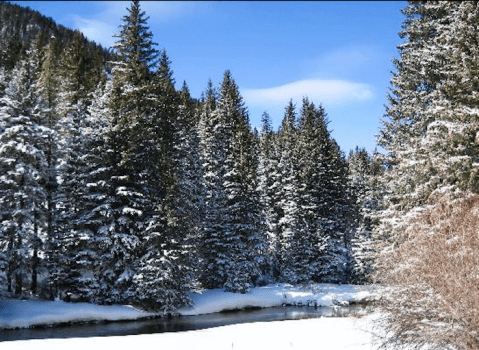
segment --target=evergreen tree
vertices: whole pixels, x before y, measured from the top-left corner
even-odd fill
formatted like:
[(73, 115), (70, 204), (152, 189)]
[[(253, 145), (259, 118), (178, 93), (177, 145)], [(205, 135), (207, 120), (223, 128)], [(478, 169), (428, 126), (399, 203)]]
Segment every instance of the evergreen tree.
[(11, 36), (6, 49), (4, 53), (0, 57), (0, 61), (2, 66), (8, 70), (12, 70), (20, 60), (23, 60), (25, 55), (25, 48), (23, 42), (18, 35)]
[[(151, 177), (156, 176), (158, 183), (153, 187), (156, 198), (154, 212), (146, 227), (146, 231), (136, 274), (133, 279), (132, 289), (136, 299), (149, 308), (160, 310), (164, 313), (173, 312), (176, 308), (192, 303), (186, 293), (193, 277), (193, 268), (192, 246), (197, 232), (197, 218), (194, 211), (197, 199), (193, 196), (198, 193), (199, 183), (190, 182), (198, 179), (197, 160), (194, 153), (188, 154), (196, 148), (192, 120), (192, 112), (186, 104), (189, 97), (188, 88), (184, 86), (183, 95), (179, 95), (174, 88), (174, 81), (169, 60), (164, 49), (160, 54), (160, 60), (154, 82), (156, 99), (155, 110), (156, 121), (153, 128), (156, 144), (151, 154), (158, 155), (155, 173), (150, 174)], [(192, 139), (185, 139), (187, 134)]]
[(465, 2), (412, 2), (402, 11), (406, 17), (400, 36), (407, 41), (398, 47), (400, 58), (394, 61), (396, 69), (391, 80), (391, 92), (378, 143), (387, 150), (386, 159), (389, 169), (385, 174), (384, 182), (391, 191), (388, 201), (394, 210), (406, 210), (423, 205), (446, 192), (451, 193), (468, 190), (477, 191), (477, 172), (475, 167), (477, 150), (476, 134), (477, 130), (477, 97), (475, 93), (477, 86), (477, 63), (474, 57), (478, 49), (478, 43), (474, 36), (474, 25), (478, 12), (476, 4)]
[(153, 151), (156, 141), (151, 125), (154, 120), (152, 106), (152, 73), (149, 69), (156, 65), (157, 51), (153, 48), (152, 33), (148, 31), (145, 14), (140, 8), (138, 1), (134, 1), (128, 9), (128, 15), (124, 16), (117, 42), (114, 47), (121, 57), (120, 61), (114, 63), (112, 88), (109, 107), (111, 115), (110, 128), (107, 134), (107, 161), (110, 171), (110, 192), (108, 196), (113, 217), (108, 231), (112, 242), (110, 260), (107, 264), (110, 268), (106, 281), (111, 286), (112, 294), (107, 300), (119, 302), (131, 297), (130, 287), (134, 273), (132, 267), (140, 252), (141, 244), (147, 223), (154, 207), (153, 189), (158, 179), (149, 177), (151, 168), (156, 166), (151, 162), (159, 158)]
[(377, 179), (381, 174), (382, 167), (380, 163), (363, 148), (356, 147), (355, 151), (351, 151), (348, 157), (350, 194), (351, 200), (349, 213), (353, 234), (350, 246), (351, 252), (350, 270), (351, 276), (351, 280), (355, 283), (363, 283), (369, 281), (374, 268), (374, 230), (377, 225), (377, 214), (381, 208), (379, 202), (380, 189), (376, 183)]
[(199, 250), (203, 266), (202, 269), (203, 273), (200, 277), (202, 284), (208, 288), (220, 288), (225, 283), (227, 258), (224, 245), (224, 223), (225, 193), (222, 181), (224, 174), (223, 164), (226, 158), (225, 152), (226, 146), (224, 127), (224, 122), (217, 111), (217, 94), (210, 79), (208, 83), (200, 118), (199, 130), (200, 134), (201, 155), (204, 171), (203, 175), (205, 186), (205, 212), (201, 235)]
[(173, 196), (174, 202), (172, 207), (176, 208), (178, 219), (177, 229), (181, 239), (183, 256), (180, 262), (184, 267), (187, 278), (183, 282), (186, 287), (190, 285), (192, 289), (197, 282), (198, 270), (200, 266), (198, 253), (196, 249), (199, 243), (200, 234), (202, 227), (202, 219), (204, 212), (204, 203), (205, 189), (203, 179), (203, 171), (201, 160), (200, 141), (198, 131), (198, 121), (188, 87), (185, 81), (179, 95), (180, 101), (174, 139), (176, 140), (174, 147), (175, 155), (174, 165), (177, 173), (177, 180)]
[(70, 44), (66, 46), (60, 58), (59, 69), (61, 80), (59, 86), (57, 109), (57, 111), (61, 116), (65, 116), (70, 112), (70, 108), (86, 97), (88, 93), (87, 88), (86, 73), (89, 66), (86, 55), (87, 55), (87, 49), (85, 40), (83, 36), (80, 32), (76, 31)]
[(260, 273), (257, 263), (260, 263), (265, 252), (265, 242), (262, 236), (256, 234), (259, 224), (259, 199), (256, 186), (256, 172), (255, 141), (249, 125), (249, 118), (236, 84), (231, 76), (230, 72), (226, 70), (220, 89), (218, 99), (210, 81), (208, 87), (200, 122), (200, 130), (206, 190), (206, 207), (203, 240), (201, 250), (206, 272), (202, 282), (211, 288), (221, 287), (236, 292), (246, 292)]
[(85, 86), (85, 75), (87, 70), (86, 53), (86, 42), (80, 32), (75, 32), (70, 45), (66, 46), (59, 60), (59, 69), (60, 76), (56, 98), (55, 113), (58, 117), (57, 126), (60, 130), (60, 139), (56, 140), (57, 146), (57, 172), (60, 179), (55, 198), (56, 215), (55, 230), (55, 246), (61, 246), (63, 250), (61, 254), (57, 254), (52, 264), (54, 268), (56, 277), (56, 288), (61, 291), (62, 297), (67, 297), (64, 293), (68, 293), (70, 299), (72, 295), (80, 297), (76, 290), (75, 282), (79, 282), (78, 289), (82, 289), (80, 281), (74, 279), (80, 275), (76, 267), (72, 266), (79, 262), (86, 262), (78, 254), (78, 248), (82, 246), (87, 236), (79, 237), (76, 233), (75, 221), (78, 213), (83, 212), (84, 199), (82, 195), (82, 186), (80, 178), (85, 170), (85, 150), (90, 149), (91, 139), (84, 132), (88, 122), (87, 99), (87, 92)]
[[(112, 172), (106, 161), (104, 135), (108, 130), (110, 118), (108, 106), (111, 90), (111, 80), (104, 87), (101, 83), (97, 90), (93, 93), (92, 104), (76, 118), (72, 119), (75, 133), (70, 134), (68, 145), (69, 156), (62, 169), (64, 180), (62, 185), (63, 195), (63, 212), (61, 224), (61, 243), (65, 250), (61, 258), (62, 285), (63, 297), (72, 300), (79, 300), (99, 303), (108, 297), (108, 286), (105, 276), (110, 272), (108, 262), (111, 258), (112, 251), (111, 247), (113, 243), (108, 233), (111, 226), (112, 212), (108, 195), (111, 191), (109, 177)], [(68, 120), (70, 116), (75, 116), (75, 108), (64, 118)]]
[(299, 179), (299, 166), (295, 152), (296, 132), (296, 115), (295, 106), (291, 100), (286, 108), (280, 131), (281, 145), (281, 156), (279, 166), (281, 170), (281, 190), (279, 194), (281, 211), (279, 222), (280, 246), (279, 256), (280, 272), (280, 280), (293, 283), (298, 282), (297, 277), (302, 278), (301, 276), (297, 276), (294, 266), (295, 249), (294, 244), (297, 238), (299, 229), (299, 199), (298, 195)]
[(1, 133), (0, 166), (2, 170), (1, 191), (2, 241), (2, 252), (6, 258), (8, 266), (7, 275), (7, 291), (21, 297), (29, 293), (38, 294), (38, 274), (41, 269), (40, 252), (44, 250), (48, 231), (48, 186), (51, 174), (48, 159), (50, 147), (49, 140), (55, 138), (55, 131), (50, 126), (47, 114), (48, 110), (42, 99), (36, 92), (35, 75), (38, 67), (37, 54), (32, 52), (29, 60), (22, 61), (12, 72), (12, 78), (5, 91), (0, 103)]
[(265, 111), (262, 116), (262, 125), (260, 137), (260, 149), (258, 169), (258, 187), (260, 202), (262, 209), (261, 215), (260, 230), (264, 233), (267, 246), (265, 247), (266, 255), (265, 261), (260, 265), (266, 280), (272, 280), (277, 277), (277, 272), (278, 264), (276, 256), (279, 250), (279, 216), (280, 214), (279, 201), (277, 194), (280, 190), (281, 178), (281, 173), (279, 170), (279, 162), (278, 139), (277, 134), (273, 132), (271, 118)]
[(236, 84), (231, 76), (230, 72), (226, 70), (220, 89), (220, 96), (218, 103), (217, 110), (225, 125), (226, 151), (225, 163), (223, 165), (225, 169), (223, 183), (227, 200), (225, 204), (228, 211), (225, 218), (225, 241), (228, 246), (228, 250), (232, 260), (228, 266), (226, 282), (223, 288), (237, 292), (246, 292), (252, 284), (254, 278), (260, 274), (255, 262), (256, 258), (260, 259), (264, 249), (260, 247), (264, 243), (262, 237), (257, 235), (258, 226), (258, 198), (256, 192), (256, 170), (255, 166), (253, 137), (249, 123), (249, 117)]

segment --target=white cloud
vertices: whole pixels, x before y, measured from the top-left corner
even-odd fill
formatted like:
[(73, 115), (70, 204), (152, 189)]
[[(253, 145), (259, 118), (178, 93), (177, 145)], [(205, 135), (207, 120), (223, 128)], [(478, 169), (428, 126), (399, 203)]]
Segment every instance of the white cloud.
[(75, 28), (79, 30), (90, 40), (92, 40), (101, 45), (107, 48), (113, 45), (116, 40), (112, 35), (117, 32), (117, 26), (111, 23), (105, 22), (95, 19), (89, 19), (83, 18), (79, 16), (74, 16), (73, 20)]
[(370, 86), (366, 84), (352, 82), (344, 80), (306, 79), (271, 88), (253, 89), (246, 89), (241, 92), (247, 104), (257, 106), (264, 106), (280, 104), (284, 107), (292, 98), (295, 103), (301, 102), (303, 97), (306, 96), (316, 104), (322, 103), (327, 106), (338, 106), (372, 99), (374, 95)]

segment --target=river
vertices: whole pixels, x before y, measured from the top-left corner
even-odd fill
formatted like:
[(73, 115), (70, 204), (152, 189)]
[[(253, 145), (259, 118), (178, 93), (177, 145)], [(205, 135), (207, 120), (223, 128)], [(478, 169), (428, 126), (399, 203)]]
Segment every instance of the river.
[(22, 329), (6, 330), (0, 330), (0, 342), (6, 341), (40, 339), (97, 337), (131, 335), (197, 330), (234, 324), (315, 318), (324, 317), (342, 317), (363, 312), (366, 306), (362, 305), (351, 305), (340, 307), (319, 307), (291, 306), (238, 310), (193, 316), (181, 316), (166, 318), (157, 318), (144, 320), (72, 324), (67, 324), (44, 327), (46, 326)]

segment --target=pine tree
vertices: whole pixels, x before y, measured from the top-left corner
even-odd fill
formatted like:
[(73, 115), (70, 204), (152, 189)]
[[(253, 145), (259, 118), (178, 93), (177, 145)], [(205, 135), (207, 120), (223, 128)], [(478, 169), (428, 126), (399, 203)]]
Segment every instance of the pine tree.
[(452, 194), (456, 191), (472, 190), (476, 191), (477, 176), (475, 168), (477, 149), (476, 134), (477, 116), (477, 97), (474, 92), (477, 87), (477, 64), (474, 56), (478, 49), (477, 40), (474, 39), (474, 21), (477, 16), (477, 6), (469, 3), (427, 2), (412, 2), (403, 11), (407, 18), (400, 36), (406, 38), (406, 42), (398, 47), (400, 58), (394, 61), (396, 69), (391, 80), (391, 92), (380, 136), (378, 140), (379, 144), (387, 150), (386, 161), (390, 169), (385, 175), (385, 182), (392, 193), (388, 199), (392, 209), (401, 210), (408, 210), (414, 207), (424, 205), (445, 191)]
[(58, 92), (58, 78), (57, 74), (58, 62), (58, 58), (60, 47), (60, 39), (52, 35), (46, 45), (42, 47), (42, 41), (40, 36), (36, 38), (36, 47), (38, 47), (40, 55), (40, 63), (37, 76), (37, 92), (44, 101), (46, 108), (45, 112), (46, 116), (46, 126), (54, 132), (45, 137), (45, 151), (48, 168), (48, 173), (45, 186), (46, 194), (46, 199), (45, 203), (46, 211), (46, 241), (45, 246), (46, 263), (49, 276), (48, 283), (50, 290), (50, 294), (54, 297), (58, 296), (59, 290), (59, 285), (61, 278), (59, 269), (62, 252), (62, 248), (60, 238), (61, 233), (58, 229), (58, 222), (61, 209), (58, 205), (58, 165), (61, 161), (60, 149), (61, 137), (59, 126), (59, 117), (56, 112)]
[(84, 132), (91, 120), (89, 117), (87, 107), (89, 103), (88, 92), (85, 87), (87, 66), (86, 57), (86, 41), (81, 33), (76, 31), (72, 40), (65, 48), (61, 55), (58, 63), (60, 76), (56, 97), (54, 113), (58, 116), (57, 127), (60, 131), (60, 137), (56, 142), (57, 156), (57, 170), (60, 181), (54, 198), (56, 207), (55, 234), (54, 245), (63, 247), (63, 253), (55, 255), (55, 260), (51, 264), (55, 271), (56, 287), (64, 297), (80, 297), (76, 289), (81, 289), (81, 283), (76, 280), (80, 274), (77, 268), (73, 266), (79, 262), (86, 263), (84, 257), (80, 258), (78, 250), (85, 249), (84, 245), (87, 237), (77, 235), (75, 220), (79, 214), (83, 212), (84, 199), (82, 195), (84, 190), (80, 178), (85, 170), (85, 155), (92, 145), (89, 135)]
[[(48, 141), (55, 137), (55, 131), (51, 128), (48, 118), (48, 108), (36, 91), (35, 77), (38, 66), (36, 53), (32, 52), (29, 59), (21, 62), (12, 72), (12, 78), (6, 89), (1, 102), (0, 116), (2, 123), (0, 138), (2, 144), (0, 157), (2, 173), (1, 182), (1, 190), (2, 234), (4, 238), (2, 250), (7, 257), (8, 266), (7, 277), (7, 291), (23, 297), (26, 293), (38, 294), (38, 273), (41, 268), (40, 251), (44, 249), (47, 240), (49, 209), (46, 205), (48, 198), (49, 185), (51, 170), (48, 157), (51, 145)], [(16, 285), (13, 292), (12, 284)], [(30, 287), (25, 285), (30, 281)]]
[(258, 214), (258, 199), (256, 191), (256, 165), (254, 155), (254, 142), (249, 123), (249, 117), (236, 84), (229, 71), (226, 71), (220, 89), (220, 96), (218, 103), (217, 110), (225, 125), (225, 133), (227, 152), (224, 165), (225, 171), (223, 179), (223, 184), (227, 200), (225, 204), (228, 211), (225, 218), (225, 240), (232, 260), (228, 268), (226, 282), (223, 288), (236, 292), (247, 292), (252, 284), (253, 279), (261, 273), (255, 263), (256, 258), (261, 259), (262, 251), (263, 237), (257, 236)]
[[(398, 47), (400, 58), (394, 61), (396, 69), (391, 79), (391, 92), (378, 143), (388, 151), (383, 157), (388, 168), (380, 178), (388, 192), (384, 202), (386, 209), (381, 217), (381, 223), (376, 232), (382, 239), (378, 261), (380, 281), (394, 283), (397, 293), (388, 298), (387, 306), (391, 315), (392, 338), (398, 343), (409, 342), (439, 345), (445, 344), (472, 349), (477, 347), (477, 336), (467, 340), (451, 333), (455, 329), (461, 334), (473, 334), (463, 330), (475, 328), (463, 314), (464, 306), (456, 308), (446, 301), (449, 294), (453, 301), (460, 292), (450, 293), (452, 285), (462, 285), (454, 278), (443, 278), (449, 275), (470, 276), (462, 263), (450, 264), (447, 255), (441, 256), (431, 244), (450, 246), (458, 231), (467, 232), (467, 225), (461, 222), (467, 214), (462, 213), (455, 224), (451, 224), (457, 208), (466, 203), (472, 207), (468, 199), (478, 191), (477, 155), (478, 98), (477, 94), (478, 82), (477, 73), (478, 31), (477, 22), (479, 14), (477, 2), (410, 1), (402, 13), (406, 16), (400, 36), (406, 41)], [(448, 323), (459, 327), (448, 327), (448, 331), (438, 332), (436, 325), (449, 317)], [(460, 251), (474, 250), (466, 243), (459, 243)], [(434, 263), (429, 263), (431, 251), (435, 251)], [(454, 273), (443, 270), (449, 265)], [(433, 306), (424, 308), (425, 300)], [(440, 231), (448, 232), (441, 236)]]
[(353, 233), (350, 247), (351, 251), (350, 271), (351, 279), (354, 283), (364, 283), (370, 280), (371, 275), (374, 270), (374, 262), (375, 252), (374, 247), (375, 243), (374, 231), (377, 225), (377, 216), (381, 208), (379, 200), (381, 189), (377, 186), (376, 182), (382, 171), (382, 167), (374, 155), (370, 156), (367, 151), (363, 148), (356, 147), (354, 151), (351, 150), (348, 157), (350, 194), (351, 202), (349, 211), (351, 226)]
[(179, 95), (180, 101), (174, 139), (176, 140), (174, 147), (175, 153), (175, 167), (177, 171), (177, 182), (173, 194), (174, 202), (172, 206), (176, 208), (178, 219), (178, 229), (181, 240), (183, 256), (180, 262), (184, 266), (186, 278), (184, 282), (185, 288), (190, 285), (192, 289), (197, 282), (198, 270), (200, 266), (199, 257), (197, 250), (198, 241), (202, 227), (202, 219), (204, 212), (204, 204), (205, 189), (203, 179), (203, 170), (201, 162), (200, 140), (198, 132), (198, 122), (197, 117), (188, 87), (185, 81)]
[(203, 177), (205, 185), (205, 209), (204, 220), (202, 224), (202, 229), (199, 250), (203, 266), (202, 269), (203, 273), (200, 277), (202, 284), (208, 288), (220, 288), (225, 283), (227, 259), (224, 244), (224, 224), (223, 215), (225, 204), (225, 194), (223, 184), (221, 180), (224, 175), (223, 165), (226, 157), (225, 152), (226, 143), (224, 137), (224, 122), (220, 119), (220, 115), (217, 111), (217, 94), (210, 79), (208, 83), (200, 118), (199, 130), (200, 134), (201, 155), (203, 166)]
[(151, 41), (152, 33), (148, 31), (145, 14), (140, 8), (138, 1), (134, 1), (128, 9), (129, 14), (124, 16), (117, 42), (114, 47), (122, 59), (114, 63), (112, 89), (109, 106), (111, 116), (110, 127), (107, 133), (107, 163), (110, 170), (110, 190), (109, 197), (112, 216), (108, 230), (109, 237), (112, 242), (108, 273), (104, 273), (106, 282), (111, 286), (112, 294), (108, 297), (108, 301), (117, 302), (128, 300), (131, 296), (130, 288), (134, 273), (132, 267), (140, 252), (144, 231), (154, 207), (153, 191), (157, 178), (148, 178), (151, 168), (156, 165), (151, 163), (159, 157), (153, 152), (156, 141), (151, 125), (153, 118), (152, 97), (152, 73), (149, 69), (155, 67), (158, 54), (153, 47), (154, 43)]
[[(74, 122), (69, 126), (75, 126), (68, 142), (68, 158), (61, 169), (64, 179), (62, 185), (63, 197), (61, 202), (64, 208), (60, 223), (61, 229), (61, 243), (65, 250), (61, 257), (60, 263), (62, 296), (68, 300), (79, 300), (99, 303), (108, 297), (108, 286), (102, 276), (108, 271), (108, 261), (111, 256), (110, 246), (113, 243), (108, 234), (111, 223), (112, 213), (108, 196), (111, 191), (108, 177), (112, 172), (105, 159), (106, 148), (104, 138), (109, 126), (109, 111), (108, 106), (111, 89), (111, 81), (107, 81), (106, 87), (100, 84), (97, 90), (93, 93), (92, 104), (80, 113), (75, 115), (76, 109), (72, 110), (65, 118)], [(69, 118), (76, 115), (81, 118), (75, 119)]]
[(0, 57), (0, 62), (2, 62), (2, 66), (7, 70), (11, 70), (15, 67), (17, 63), (25, 58), (25, 49), (24, 44), (18, 35), (11, 36), (6, 49), (4, 53)]
[(63, 116), (67, 115), (70, 111), (70, 108), (82, 100), (86, 98), (88, 93), (87, 88), (86, 74), (88, 67), (86, 42), (83, 36), (80, 32), (76, 31), (71, 42), (65, 48), (60, 58), (59, 68), (61, 79), (59, 86), (57, 109), (57, 113)]
[(259, 264), (264, 277), (263, 283), (274, 280), (277, 276), (277, 271), (278, 263), (276, 257), (279, 247), (279, 233), (278, 228), (280, 211), (277, 194), (280, 190), (281, 173), (278, 170), (279, 157), (278, 146), (278, 139), (277, 134), (273, 132), (271, 119), (268, 113), (264, 112), (262, 116), (262, 124), (260, 136), (260, 148), (258, 168), (258, 184), (259, 200), (262, 208), (261, 213), (259, 230), (264, 233), (266, 246), (264, 247), (265, 255), (262, 264)]
[(477, 146), (477, 111), (478, 101), (476, 91), (478, 85), (476, 76), (477, 69), (476, 54), (478, 50), (478, 43), (474, 36), (478, 9), (475, 3), (464, 2), (411, 2), (402, 12), (406, 17), (400, 36), (405, 38), (405, 43), (397, 47), (401, 58), (393, 61), (396, 68), (391, 79), (391, 91), (378, 142), (386, 151), (383, 161), (388, 169), (381, 177), (382, 186), (387, 190), (384, 200), (385, 210), (377, 233), (385, 244), (390, 244), (400, 238), (400, 229), (408, 211), (419, 212), (427, 205), (435, 203), (442, 196), (460, 197), (469, 192), (477, 192)]
[(200, 131), (206, 195), (205, 218), (202, 245), (200, 250), (204, 266), (205, 274), (202, 280), (205, 285), (211, 288), (223, 287), (234, 292), (247, 292), (256, 277), (261, 274), (258, 266), (265, 252), (265, 239), (256, 233), (260, 223), (259, 202), (256, 185), (257, 162), (254, 137), (249, 125), (249, 118), (237, 86), (229, 71), (226, 71), (217, 97), (210, 80), (200, 120)]
[(280, 202), (281, 212), (279, 222), (280, 248), (278, 260), (280, 265), (280, 280), (287, 282), (294, 283), (298, 282), (297, 277), (302, 278), (302, 276), (297, 276), (296, 272), (294, 268), (295, 249), (294, 245), (298, 237), (299, 225), (299, 199), (298, 195), (299, 179), (299, 166), (295, 152), (296, 132), (296, 115), (295, 106), (291, 100), (286, 108), (280, 131), (281, 145), (281, 156), (279, 166), (281, 170), (281, 183)]
[[(184, 86), (183, 95), (179, 95), (174, 88), (174, 81), (169, 60), (164, 49), (160, 54), (158, 69), (154, 79), (156, 98), (155, 112), (156, 120), (152, 129), (155, 133), (158, 151), (153, 151), (152, 155), (158, 154), (156, 173), (149, 175), (158, 177), (158, 184), (154, 187), (155, 197), (155, 209), (145, 233), (142, 255), (138, 261), (137, 272), (133, 278), (133, 286), (135, 298), (148, 308), (160, 310), (164, 313), (173, 312), (176, 308), (192, 303), (186, 293), (193, 277), (193, 264), (192, 249), (197, 231), (198, 218), (195, 209), (199, 183), (191, 183), (199, 178), (197, 161), (194, 152), (196, 146), (192, 120), (192, 112), (187, 105), (189, 98), (188, 88)], [(193, 138), (187, 139), (187, 135)]]

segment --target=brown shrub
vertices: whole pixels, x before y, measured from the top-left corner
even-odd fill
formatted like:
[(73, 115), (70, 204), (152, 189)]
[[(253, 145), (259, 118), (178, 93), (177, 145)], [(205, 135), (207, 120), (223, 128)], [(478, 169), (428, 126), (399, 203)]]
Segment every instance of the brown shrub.
[(409, 220), (402, 230), (397, 248), (379, 258), (379, 272), (382, 282), (392, 286), (391, 292), (381, 305), (388, 316), (388, 330), (392, 336), (388, 340), (397, 346), (414, 343), (418, 348), (425, 344), (442, 347), (453, 345), (461, 349), (479, 349), (479, 196), (475, 195), (466, 199), (453, 201), (444, 197), (435, 205), (413, 219)]

